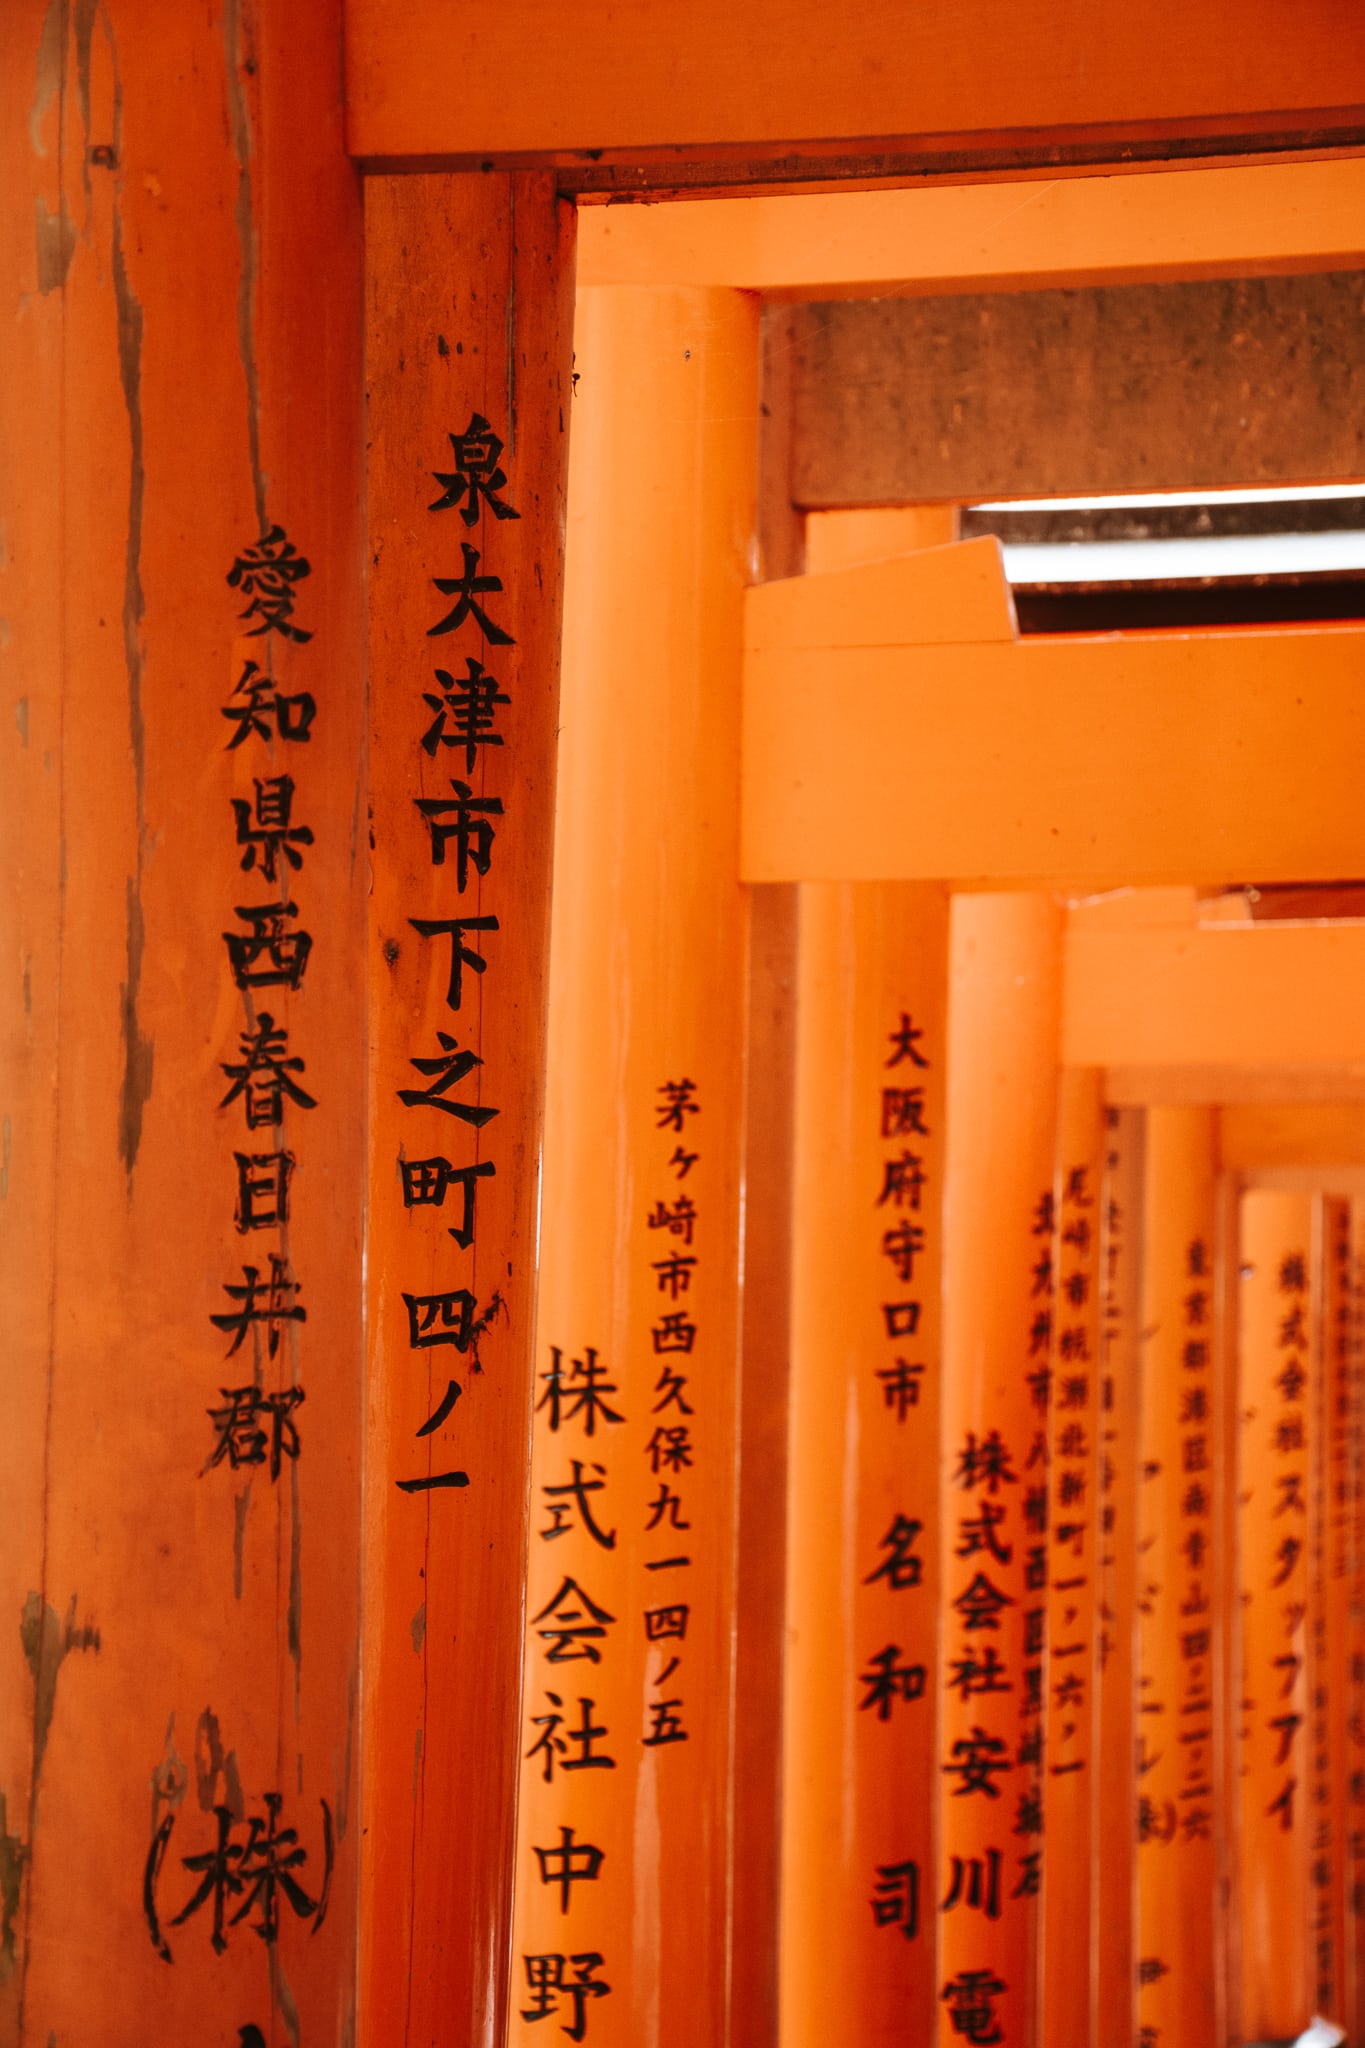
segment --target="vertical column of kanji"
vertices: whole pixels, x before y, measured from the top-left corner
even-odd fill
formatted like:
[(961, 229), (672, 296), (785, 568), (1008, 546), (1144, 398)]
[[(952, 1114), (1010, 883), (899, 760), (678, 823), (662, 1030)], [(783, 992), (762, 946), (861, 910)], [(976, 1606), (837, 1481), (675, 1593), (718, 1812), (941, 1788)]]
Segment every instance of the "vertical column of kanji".
[(1346, 1480), (1349, 1500), (1348, 1615), (1347, 1692), (1340, 1709), (1347, 1733), (1347, 1797), (1340, 1819), (1345, 1835), (1345, 1935), (1348, 1960), (1346, 2020), (1349, 2036), (1359, 2036), (1365, 2028), (1365, 1204), (1356, 1196), (1350, 1203), (1351, 1274), (1350, 1279), (1351, 1331), (1349, 1367), (1349, 1427)]
[(942, 1542), (945, 1629), (940, 1801), (942, 1893), (967, 1909), (945, 1912), (940, 1929), (940, 2029), (972, 2038), (1022, 2043), (1031, 2038), (1036, 1970), (1034, 1943), (1043, 1853), (1041, 1779), (1045, 1662), (1038, 1631), (1045, 1626), (1048, 1578), (1047, 1437), (1028, 1349), (1035, 1320), (1053, 1309), (1052, 1226), (1060, 966), (1060, 912), (1049, 897), (980, 895), (954, 899), (949, 1014), (942, 1449), (945, 1458)]
[[(936, 885), (805, 886), (801, 893), (799, 950), (785, 1753), (784, 1757), (781, 2012), (784, 2044), (820, 2044), (845, 2031), (871, 2043), (931, 2035), (936, 2010), (938, 1589), (939, 1504), (935, 1487), (939, 1403), (948, 933), (948, 895)], [(997, 1850), (960, 1869), (943, 1905), (986, 1924), (998, 1915), (1003, 1877)], [(1001, 1620), (983, 1575), (976, 1590), (990, 1641)]]
[(1098, 1670), (1097, 1763), (1092, 1782), (1096, 1819), (1091, 1863), (1097, 1925), (1092, 2038), (1102, 2044), (1127, 2041), (1136, 2033), (1135, 1859), (1135, 1784), (1139, 1459), (1139, 1333), (1141, 1325), (1142, 1204), (1145, 1113), (1137, 1108), (1106, 1110), (1102, 1278), (1098, 1572)]
[(1220, 1162), (1216, 1198), (1217, 1224), (1215, 1258), (1217, 1313), (1214, 1335), (1213, 1386), (1219, 1460), (1213, 1578), (1220, 1623), (1215, 1643), (1218, 1698), (1223, 1702), (1214, 1729), (1215, 1800), (1220, 1822), (1217, 1832), (1217, 1882), (1222, 1915), (1218, 1992), (1223, 2038), (1236, 2041), (1245, 2037), (1241, 2017), (1243, 1928), (1240, 1895), (1243, 1742), (1243, 1654), (1240, 1463), (1243, 1432), (1239, 1393), (1242, 1280), (1241, 1259), (1242, 1177), (1221, 1163), (1225, 1111), (1216, 1111)]
[(1354, 1509), (1351, 1494), (1351, 1354), (1353, 1331), (1351, 1203), (1340, 1196), (1322, 1200), (1322, 1354), (1314, 1474), (1314, 1590), (1313, 1635), (1314, 1833), (1312, 1864), (1314, 1936), (1315, 2010), (1346, 2025), (1357, 1962), (1346, 1941), (1349, 1842), (1351, 1590)]
[(1214, 1112), (1208, 1109), (1159, 1106), (1147, 1111), (1141, 1328), (1141, 1468), (1138, 1533), (1137, 1964), (1139, 2039), (1153, 2048), (1190, 2048), (1213, 2037), (1216, 2015), (1214, 1730), (1218, 1712), (1214, 1668), (1216, 1537), (1218, 1514), (1214, 1375), (1216, 1191)]
[(533, 1319), (571, 335), (573, 216), (547, 177), (373, 177), (365, 189), (370, 631), (370, 1176), (367, 1275), (369, 1370), (361, 2036), (377, 2044), (500, 2040), (505, 2022), (527, 1501)]
[[(362, 1012), (351, 998), (357, 917), (352, 768), (361, 735), (358, 569), (359, 220), (355, 179), (341, 143), (338, 12), (330, 0), (194, 11), (121, 0), (100, 8), (50, 9), (20, 64), (29, 106), (19, 130), (58, 182), (40, 193), (35, 290), (64, 305), (58, 423), (47, 452), (63, 506), (51, 544), (61, 583), (60, 632), (38, 657), (63, 677), (60, 738), (34, 706), (63, 841), (55, 947), (30, 954), (35, 1017), (60, 1012), (51, 1185), (55, 1192), (42, 1433), (43, 1541), (19, 1609), (35, 1736), (21, 1869), (28, 1890), (12, 1920), (25, 2036), (62, 2038), (89, 2025), (89, 1958), (105, 1973), (101, 2023), (131, 2038), (152, 2009), (167, 2037), (289, 2024), (339, 2032), (350, 2009), (353, 1954), (347, 1679), (355, 1670), (360, 1146), (354, 1125)], [(310, 1117), (246, 1118), (272, 1073), (307, 1096)], [(229, 1103), (246, 1039), (278, 1052)], [(324, 1243), (330, 1268), (303, 1333), (309, 1261)], [(316, 713), (285, 746), (285, 701)], [(328, 1044), (309, 1043), (310, 1006), (329, 1011)]]
[(1095, 1069), (1064, 1069), (1059, 1092), (1054, 1229), (1054, 1291), (1048, 1328), (1040, 1317), (1029, 1344), (1037, 1368), (1051, 1374), (1038, 1388), (1048, 1404), (1053, 1555), (1047, 1617), (1044, 1803), (1047, 1855), (1043, 1893), (1042, 2040), (1062, 2048), (1081, 2048), (1086, 2034), (1079, 2016), (1090, 2014), (1097, 1931), (1094, 1873), (1095, 1765), (1097, 1754), (1100, 1562), (1105, 1547), (1100, 1493), (1103, 1359), (1105, 1120), (1101, 1073)]
[(1308, 1528), (1310, 1421), (1314, 1371), (1311, 1266), (1313, 1198), (1303, 1194), (1251, 1189), (1242, 1199), (1238, 1409), (1241, 1425), (1239, 1471), (1242, 1651), (1239, 1867), (1242, 2026), (1247, 2039), (1292, 2038), (1308, 2023), (1312, 1993), (1309, 1948), (1309, 1867), (1312, 1819), (1309, 1781)]
[(600, 290), (582, 294), (574, 332), (577, 365), (555, 891), (550, 1051), (513, 1985), (513, 2036), (683, 2048), (723, 2037), (726, 1978), (727, 1803), (734, 1567), (744, 936), (737, 821), (741, 601), (754, 514), (758, 308), (738, 292)]

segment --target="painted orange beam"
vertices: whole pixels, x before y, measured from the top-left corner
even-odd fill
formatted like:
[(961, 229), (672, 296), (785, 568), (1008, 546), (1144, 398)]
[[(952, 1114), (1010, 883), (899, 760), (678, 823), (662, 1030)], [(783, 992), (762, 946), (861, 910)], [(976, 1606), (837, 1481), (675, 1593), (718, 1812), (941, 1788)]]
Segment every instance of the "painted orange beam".
[(1365, 250), (1365, 162), (1346, 160), (1143, 173), (1033, 182), (663, 202), (649, 207), (584, 207), (580, 223), (579, 277), (584, 284), (726, 284), (779, 297), (839, 297), (894, 283), (900, 292), (1011, 289), (1357, 267)]
[(1163, 0), (1100, 0), (1083, 15), (1065, 0), (975, 0), (950, 12), (927, 6), (849, 16), (832, 39), (827, 15), (810, 0), (753, 0), (744, 8), (703, 0), (671, 15), (592, 0), (570, 12), (538, 0), (511, 0), (489, 17), (467, 15), (446, 0), (351, 0), (345, 14), (351, 145), (360, 156), (706, 147), (819, 139), (849, 144), (879, 137), (989, 137), (1002, 131), (1091, 129), (1100, 124), (1128, 133), (1169, 121), (1185, 136), (1213, 131), (1232, 117), (1242, 133), (1270, 130), (1289, 117), (1365, 102), (1365, 26), (1351, 0), (1314, 0), (1299, 11), (1289, 39), (1274, 0), (1193, 0), (1174, 25)]
[[(1117, 933), (1071, 925), (1067, 933), (1064, 1045), (1067, 1059), (1122, 1067), (1198, 1064), (1252, 1068), (1265, 1064), (1345, 1066), (1365, 1059), (1365, 923), (1311, 925), (1212, 926)], [(1341, 841), (1340, 861), (1358, 860), (1354, 835)]]
[[(1359, 805), (1353, 770), (1362, 718), (1357, 681), (1365, 632), (1355, 627), (1007, 640), (980, 570), (980, 597), (969, 609), (962, 586), (982, 544), (971, 542), (882, 564), (764, 585), (750, 593), (746, 623), (743, 873), (750, 881), (951, 878), (965, 884), (1088, 886), (1331, 877), (1350, 872), (1359, 842)], [(1071, 1047), (1071, 1062), (1094, 1063), (1090, 1049)]]

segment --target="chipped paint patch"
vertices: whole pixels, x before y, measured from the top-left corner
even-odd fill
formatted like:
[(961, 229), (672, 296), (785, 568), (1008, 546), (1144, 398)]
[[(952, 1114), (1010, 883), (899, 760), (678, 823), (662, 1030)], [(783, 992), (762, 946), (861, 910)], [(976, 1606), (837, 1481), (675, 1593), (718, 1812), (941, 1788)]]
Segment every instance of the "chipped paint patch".
[[(16, 701), (14, 714), (16, 727), (23, 746), (27, 748), (29, 737), (29, 703), (27, 697), (21, 697)], [(8, 637), (7, 630), (0, 644), (5, 644)], [(5, 622), (0, 620), (0, 628), (4, 628)]]
[(224, 1750), (219, 1722), (212, 1710), (207, 1707), (199, 1718), (195, 1731), (194, 1762), (197, 1800), (202, 1811), (209, 1812), (219, 1805), (225, 1806), (237, 1821), (245, 1818), (245, 1804), (235, 1750)]
[(64, 286), (75, 251), (76, 230), (63, 200), (56, 211), (50, 209), (40, 193), (35, 199), (35, 241), (37, 286), (40, 293), (46, 295)]
[(0, 1200), (7, 1199), (9, 1191), (9, 1176), (12, 1142), (12, 1119), (7, 1113), (0, 1124)]
[(74, 1651), (99, 1651), (101, 1643), (99, 1628), (92, 1623), (76, 1624), (77, 1597), (73, 1593), (65, 1619), (34, 1590), (26, 1598), (20, 1625), (21, 1646), (34, 1681), (33, 1804), (36, 1808), (37, 1789), (55, 1707), (58, 1678), (62, 1662)]
[(285, 1977), (277, 1947), (272, 1946), (269, 1952), (272, 1999), (288, 2031), (293, 2048), (300, 2048), (301, 2036), (301, 2026), (297, 2003)]
[[(129, 497), (122, 614), (125, 665), (128, 681), (130, 743), (134, 765), (136, 808), (136, 873), (127, 883), (126, 906), (127, 977), (121, 988), (120, 1028), (125, 1057), (117, 1120), (119, 1149), (131, 1187), (142, 1135), (143, 1111), (152, 1089), (154, 1046), (140, 1032), (138, 1010), (145, 938), (141, 893), (145, 837), (145, 726), (142, 705), (143, 650), (140, 633), (146, 605), (141, 580), (141, 554), (145, 482), (141, 388), (143, 310), (131, 287), (123, 247), (121, 204), (114, 207), (112, 269), (116, 308), (119, 370), (129, 427)], [(115, 85), (115, 150), (121, 150), (121, 87)]]
[(7, 1801), (4, 1793), (0, 1791), (0, 1986), (9, 1983), (17, 1965), (15, 1924), (18, 1916), (22, 1887), (22, 1876), (26, 1853), (22, 1839), (8, 1830)]
[(172, 1712), (168, 1723), (162, 1757), (151, 1773), (152, 1802), (150, 1836), (154, 1838), (165, 1813), (176, 1814), (183, 1802), (189, 1783), (189, 1767), (179, 1753), (174, 1740), (175, 1716)]
[(421, 1655), (426, 1631), (426, 1604), (424, 1601), (411, 1619), (410, 1630), (414, 1653)]
[(242, 81), (242, 25), (240, 0), (224, 0), (223, 19), (228, 117), (232, 147), (238, 168), (238, 188), (233, 212), (240, 254), (237, 314), (239, 352), (246, 388), (249, 455), (255, 507), (261, 535), (267, 531), (265, 478), (261, 467), (259, 381), (255, 349), (255, 297), (258, 266), (258, 243), (255, 225), (251, 169), (252, 142), (249, 109)]
[(47, 151), (42, 138), (42, 122), (62, 86), (68, 26), (65, 0), (49, 0), (40, 35), (35, 71), (35, 93), (29, 117), (30, 142), (36, 155), (46, 157)]

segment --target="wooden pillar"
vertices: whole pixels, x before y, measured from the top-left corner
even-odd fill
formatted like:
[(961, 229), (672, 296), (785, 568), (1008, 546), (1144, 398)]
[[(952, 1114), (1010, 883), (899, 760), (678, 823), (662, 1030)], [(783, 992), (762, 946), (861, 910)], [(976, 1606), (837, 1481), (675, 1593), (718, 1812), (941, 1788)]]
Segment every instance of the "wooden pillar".
[(505, 2034), (529, 1472), (533, 1326), (571, 334), (573, 216), (547, 176), (372, 177), (366, 187), (366, 329), (370, 638), (369, 816), (368, 827), (370, 1044), (364, 1799), (360, 2036), (371, 2043), (499, 2042)]
[(1126, 2041), (1136, 2033), (1135, 1801), (1140, 1374), (1144, 1111), (1110, 1107), (1106, 1113), (1103, 1254), (1103, 1295), (1099, 1507), (1099, 1678), (1098, 1765), (1093, 1777), (1095, 1819), (1092, 1863), (1096, 1924), (1092, 2038), (1100, 2044)]
[(21, 0), (0, 21), (6, 342), (0, 456), (9, 485), (0, 586), (7, 698), (0, 717), (6, 874), (20, 883), (4, 931), (5, 1022), (0, 1187), (7, 1343), (0, 1714), (16, 1742), (0, 1764), (0, 2039), (164, 2037), (341, 2039), (354, 2023), (363, 1014), (355, 967), (363, 921), (364, 855), (356, 833), (356, 764), (362, 749), (358, 180), (343, 151), (338, 8), (329, 1), (41, 6)]
[(1253, 1189), (1243, 1196), (1238, 1406), (1242, 1426), (1238, 1486), (1241, 1521), (1242, 1712), (1239, 1853), (1242, 2027), (1249, 2040), (1294, 2037), (1310, 2017), (1309, 1870), (1312, 1821), (1310, 1757), (1309, 1500), (1312, 1414), (1316, 1371), (1312, 1196)]
[(1365, 2026), (1365, 1206), (1358, 1196), (1351, 1201), (1350, 1228), (1352, 1259), (1351, 1286), (1350, 1417), (1347, 1474), (1350, 1510), (1348, 1688), (1342, 1707), (1347, 1735), (1347, 1798), (1341, 1821), (1346, 1832), (1345, 1879), (1345, 1937), (1348, 1962), (1347, 2034), (1360, 2035)]
[(584, 292), (574, 332), (578, 390), (574, 440), (544, 1198), (513, 1973), (513, 2036), (530, 2041), (581, 2025), (589, 2041), (675, 2048), (722, 2038), (726, 2005), (741, 1182), (745, 909), (737, 877), (740, 607), (753, 525), (758, 371), (758, 308), (738, 292)]
[[(844, 2033), (871, 2044), (931, 2035), (937, 2008), (937, 1710), (940, 1685), (937, 1444), (941, 1389), (941, 1283), (949, 899), (940, 886), (911, 885), (806, 885), (801, 892), (798, 998), (786, 1722), (782, 1915), (782, 2038), (785, 2048), (812, 2048)], [(986, 1894), (968, 1900), (968, 1879), (952, 1903), (989, 1913)]]
[(1321, 1205), (1322, 1368), (1319, 1380), (1313, 1492), (1313, 1627), (1312, 1648), (1313, 1798), (1312, 1887), (1314, 2010), (1345, 2025), (1360, 1959), (1346, 1939), (1347, 1920), (1351, 1746), (1350, 1732), (1351, 1572), (1354, 1533), (1351, 1464), (1353, 1291), (1350, 1201), (1326, 1196)]
[(945, 1669), (941, 1731), (941, 1899), (955, 1902), (942, 1913), (939, 1962), (940, 2028), (947, 2036), (956, 2009), (972, 2026), (997, 2027), (1003, 2041), (1021, 2044), (1033, 2038), (1036, 1904), (1042, 1873), (1042, 1745), (1047, 1675), (1044, 1636), (1049, 1576), (1047, 1441), (1030, 1387), (1029, 1333), (1053, 1307), (1051, 1219), (1057, 1079), (1060, 914), (1044, 896), (959, 896), (953, 906), (949, 1033), (943, 1414), (944, 1494), (942, 1533)]
[(1154, 1106), (1147, 1112), (1141, 1332), (1141, 1464), (1138, 1537), (1139, 1666), (1137, 1708), (1138, 2025), (1183, 2048), (1196, 2048), (1216, 2035), (1221, 1917), (1217, 1911), (1219, 1802), (1216, 1797), (1216, 1737), (1220, 1713), (1218, 1641), (1225, 1624), (1217, 1606), (1217, 1533), (1220, 1523), (1217, 1380), (1215, 1367), (1217, 1207), (1214, 1111)]
[(1104, 1430), (1102, 1332), (1105, 1175), (1105, 1120), (1100, 1071), (1070, 1068), (1061, 1072), (1053, 1204), (1053, 1291), (1050, 1330), (1031, 1336), (1029, 1349), (1034, 1368), (1047, 1363), (1049, 1376), (1036, 1385), (1036, 1412), (1047, 1424), (1053, 1551), (1047, 1619), (1047, 1696), (1044, 1736), (1044, 1815), (1047, 1849), (1043, 1890), (1041, 2040), (1058, 2048), (1081, 2048), (1091, 2007), (1099, 1928), (1095, 1877), (1096, 1765), (1098, 1760), (1101, 1572), (1106, 1545), (1100, 1487)]

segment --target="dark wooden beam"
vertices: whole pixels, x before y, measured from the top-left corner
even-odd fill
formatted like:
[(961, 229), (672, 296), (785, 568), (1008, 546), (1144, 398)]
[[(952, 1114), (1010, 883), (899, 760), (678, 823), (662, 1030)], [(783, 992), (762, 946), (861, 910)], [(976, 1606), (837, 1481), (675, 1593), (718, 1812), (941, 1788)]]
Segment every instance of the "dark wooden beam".
[(1352, 272), (976, 296), (848, 301), (792, 308), (792, 500), (808, 508), (1189, 489), (1365, 477), (1365, 275)]

